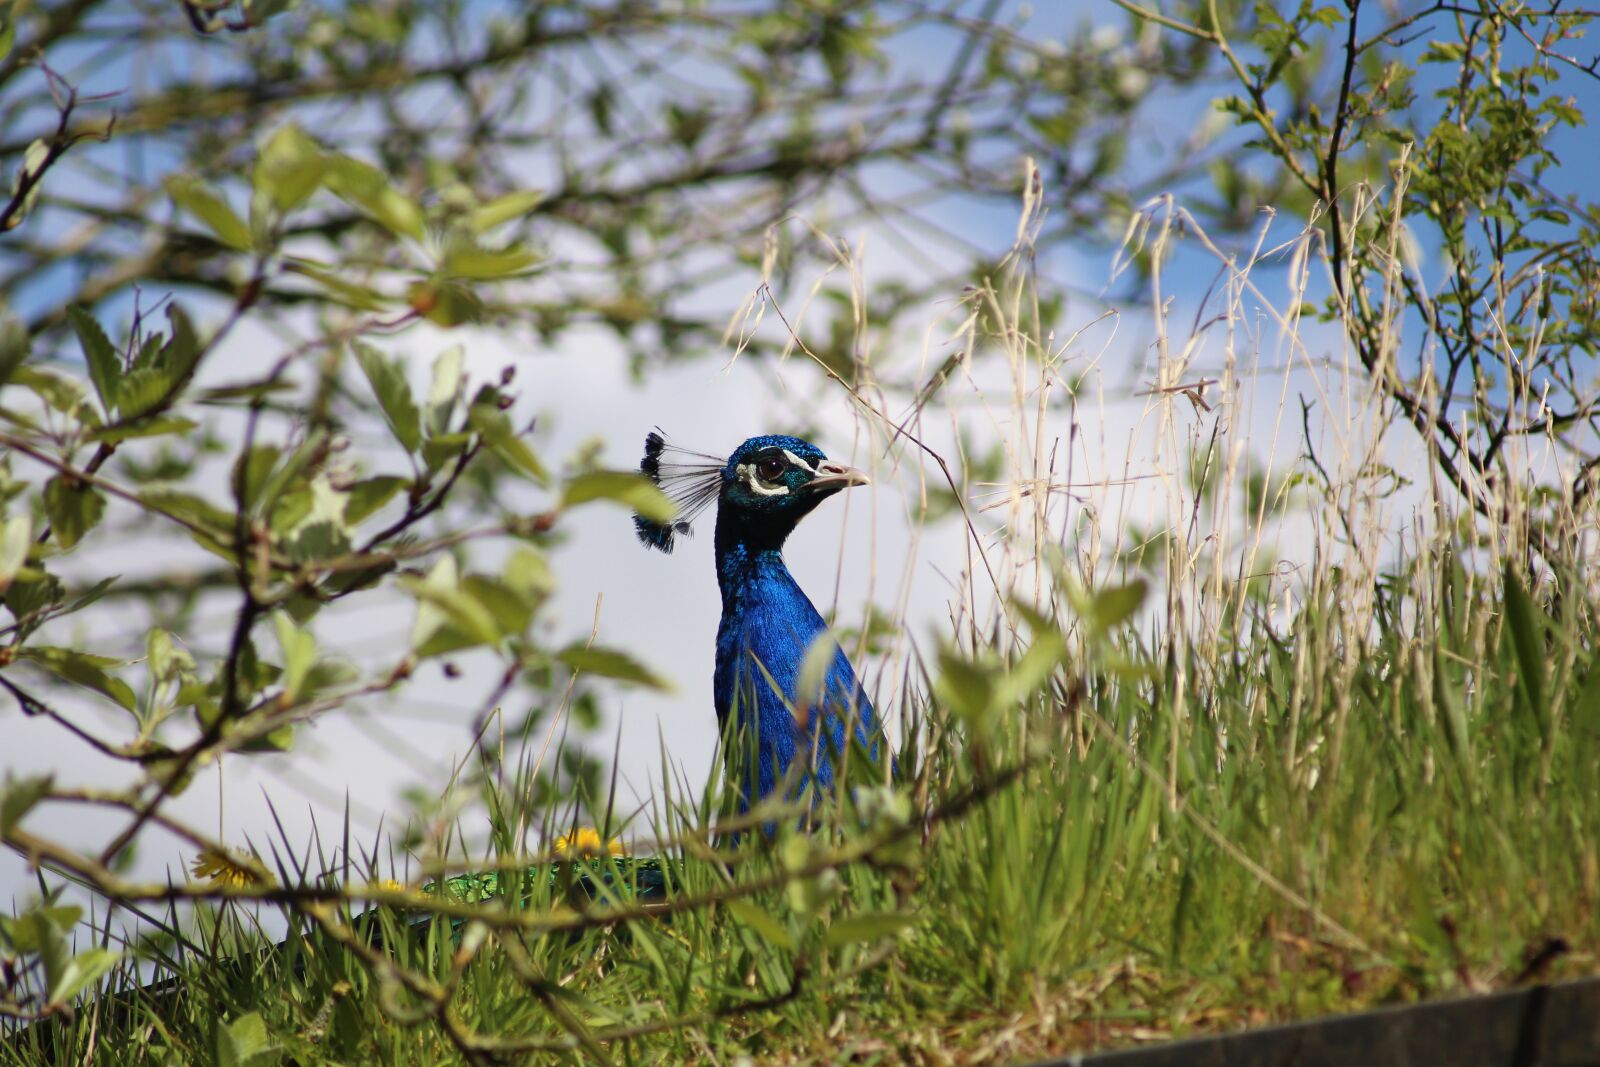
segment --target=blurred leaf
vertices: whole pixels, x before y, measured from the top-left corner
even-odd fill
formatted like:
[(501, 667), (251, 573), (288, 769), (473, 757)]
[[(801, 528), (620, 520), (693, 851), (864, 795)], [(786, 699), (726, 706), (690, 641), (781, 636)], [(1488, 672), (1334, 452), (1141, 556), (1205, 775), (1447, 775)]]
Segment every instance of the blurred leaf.
[(32, 544), (32, 524), (29, 516), (24, 514), (10, 517), (0, 524), (0, 595), (5, 594), (25, 563), (28, 551)]
[(85, 407), (87, 393), (76, 381), (42, 367), (21, 365), (12, 369), (11, 383), (34, 392), (51, 409), (94, 426), (100, 425), (100, 421), (93, 411)]
[(1503, 570), (1506, 625), (1517, 662), (1518, 687), (1523, 691), (1542, 737), (1548, 737), (1548, 711), (1544, 702), (1545, 668), (1543, 613), (1526, 590), (1509, 559)]
[(528, 443), (515, 432), (508, 416), (491, 400), (482, 400), (485, 395), (493, 397), (497, 394), (486, 386), (468, 410), (468, 426), (478, 433), (491, 450), (513, 470), (540, 486), (548, 484), (548, 473)]
[(67, 648), (48, 646), (27, 646), (17, 651), (18, 658), (26, 660), (67, 681), (103, 694), (129, 711), (135, 710), (137, 702), (132, 688), (124, 681), (109, 673), (107, 668), (122, 665), (123, 661)]
[(1002, 708), (1014, 706), (1035, 692), (1044, 685), (1064, 659), (1067, 651), (1064, 637), (1055, 627), (1035, 628), (1034, 639), (1026, 651), (1002, 673), (995, 687), (994, 699), (997, 706)]
[(671, 691), (671, 683), (657, 675), (627, 653), (612, 649), (589, 647), (573, 644), (555, 654), (555, 659), (574, 671), (628, 682), (663, 691)]
[(554, 590), (555, 583), (548, 559), (541, 553), (527, 546), (521, 546), (512, 552), (503, 568), (503, 576), (506, 584), (526, 596), (545, 596)]
[(396, 439), (408, 453), (416, 453), (422, 445), (421, 417), (403, 372), (397, 363), (369, 344), (358, 340), (352, 342), (352, 347), (380, 405), (385, 419)]
[(796, 712), (823, 707), (827, 701), (826, 687), (829, 673), (840, 654), (839, 644), (832, 633), (825, 629), (811, 640), (802, 658), (794, 689)]
[(447, 463), (457, 459), (473, 441), (472, 433), (462, 433), (449, 433), (430, 436), (424, 445), (422, 451), (424, 462), (429, 472), (437, 472)]
[(347, 494), (334, 488), (327, 474), (321, 472), (310, 482), (310, 495), (311, 505), (304, 518), (284, 544), (287, 554), (299, 561), (312, 562), (330, 559), (350, 552), (352, 545), (350, 528), (345, 518)]
[[(435, 655), (454, 647), (469, 647), (473, 644), (496, 645), (502, 634), (492, 614), (463, 590), (453, 557), (443, 555), (424, 578), (401, 577), (400, 582), (418, 601), (418, 613), (411, 639), (412, 647), (423, 655)], [(459, 632), (456, 637), (440, 633), (448, 626)], [(437, 644), (430, 644), (437, 634), (446, 639)]]
[(830, 924), (824, 936), (825, 943), (831, 947), (866, 941), (872, 941), (895, 935), (915, 924), (915, 918), (909, 914), (899, 913), (861, 913), (840, 918)]
[(54, 990), (72, 955), (56, 916), (48, 914), (51, 909), (36, 909), (24, 918), (31, 922), (34, 945), (33, 951), (37, 952), (43, 964), (47, 990)]
[(476, 209), (470, 217), (470, 225), (474, 233), (481, 234), (505, 223), (529, 214), (545, 199), (545, 193), (537, 190), (524, 190), (503, 195)]
[(44, 507), (51, 526), (52, 536), (63, 549), (72, 549), (103, 517), (106, 505), (103, 495), (92, 487), (80, 484), (76, 478), (58, 474), (50, 479), (43, 492)]
[(378, 476), (359, 481), (350, 487), (345, 513), (346, 522), (352, 526), (357, 525), (386, 505), (397, 493), (411, 484), (407, 479), (391, 476)]
[(236, 1019), (230, 1024), (217, 1027), (215, 1042), (215, 1060), (217, 1067), (268, 1067), (281, 1061), (283, 1050), (273, 1042), (268, 1033), (265, 1022), (259, 1013), (251, 1012)]
[(540, 255), (528, 249), (514, 246), (503, 250), (491, 250), (463, 242), (456, 242), (442, 259), (439, 270), (451, 277), (473, 280), (493, 280), (512, 276), (525, 272), (540, 262)]
[(501, 635), (518, 635), (525, 632), (531, 621), (537, 598), (513, 587), (497, 578), (485, 575), (473, 574), (463, 578), (462, 585), (466, 593), (490, 612)]
[(1132, 618), (1142, 606), (1148, 591), (1148, 583), (1143, 579), (1138, 579), (1126, 585), (1107, 588), (1094, 592), (1090, 598), (1086, 621), (1096, 633), (1105, 634), (1120, 626)]
[(636, 473), (621, 471), (595, 471), (571, 478), (563, 488), (562, 507), (568, 507), (599, 500), (608, 500), (619, 504), (654, 522), (670, 522), (676, 514), (676, 507), (660, 488), (646, 478)]
[(371, 165), (346, 155), (327, 156), (326, 183), (329, 189), (396, 235), (422, 241), (425, 235), (424, 216), (420, 207), (392, 185), (384, 173)]
[(237, 251), (248, 251), (252, 246), (252, 236), (249, 228), (225, 201), (205, 187), (198, 179), (188, 176), (171, 176), (165, 182), (165, 187), (176, 204), (204, 223), (221, 243)]
[(0, 789), (0, 834), (9, 833), (31, 809), (39, 803), (53, 788), (53, 775), (40, 775), (13, 780), (9, 776)]
[(321, 149), (297, 124), (287, 123), (278, 129), (262, 147), (253, 172), (254, 189), (270, 201), (279, 212), (290, 212), (311, 196), (322, 182), (326, 167)]
[(176, 434), (186, 434), (198, 428), (199, 424), (192, 419), (171, 415), (166, 415), (120, 423), (97, 430), (87, 436), (91, 441), (115, 444), (128, 440)]
[(407, 288), (406, 299), (409, 306), (434, 324), (449, 328), (477, 321), (483, 314), (482, 300), (472, 291), (459, 283), (444, 279), (433, 279), (414, 283)]
[(0, 311), (0, 388), (10, 381), (13, 373), (28, 358), (31, 348), (31, 341), (26, 327), (21, 320), (12, 315)]
[(68, 308), (68, 317), (79, 339), (90, 378), (107, 415), (115, 414), (119, 398), (118, 393), (122, 370), (121, 361), (116, 350), (97, 320), (81, 307), (74, 305)]
[(995, 678), (992, 670), (966, 659), (951, 648), (945, 646), (939, 653), (940, 672), (934, 683), (934, 690), (940, 701), (960, 716), (972, 722), (984, 721), (993, 706), (995, 694)]
[(374, 312), (382, 310), (390, 301), (380, 293), (368, 287), (354, 283), (340, 276), (336, 271), (309, 260), (285, 258), (284, 269), (311, 279), (323, 287), (336, 302), (355, 309)]
[(306, 682), (317, 659), (317, 646), (314, 636), (307, 630), (297, 626), (286, 613), (281, 611), (273, 613), (273, 621), (283, 660), (283, 674), (280, 679), (283, 689), (282, 700), (285, 706), (292, 706), (298, 703), (305, 687)]
[(51, 981), (48, 999), (51, 1004), (63, 1004), (70, 1001), (115, 966), (121, 957), (120, 951), (95, 946), (67, 960)]
[(430, 436), (437, 436), (449, 432), (453, 413), (463, 388), (463, 371), (464, 348), (460, 345), (452, 345), (439, 354), (432, 367), (430, 387), (425, 406), (426, 429)]
[(788, 930), (775, 918), (752, 902), (742, 899), (732, 899), (725, 902), (725, 906), (730, 914), (740, 922), (751, 929), (767, 942), (781, 949), (794, 950), (795, 943)]
[(136, 418), (158, 407), (176, 383), (176, 376), (170, 368), (151, 366), (139, 366), (130, 370), (119, 380), (118, 393), (116, 404), (128, 418)]

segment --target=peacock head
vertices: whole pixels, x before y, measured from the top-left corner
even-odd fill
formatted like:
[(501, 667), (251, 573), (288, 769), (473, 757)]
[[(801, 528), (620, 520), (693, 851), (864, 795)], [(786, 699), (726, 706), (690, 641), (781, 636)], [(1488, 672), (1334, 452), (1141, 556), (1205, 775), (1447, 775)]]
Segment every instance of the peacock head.
[(779, 544), (802, 518), (826, 498), (847, 487), (868, 484), (867, 475), (851, 467), (829, 460), (817, 446), (800, 438), (784, 435), (763, 435), (746, 440), (725, 460), (703, 453), (690, 452), (668, 443), (658, 431), (648, 435), (640, 470), (663, 488), (678, 506), (678, 517), (670, 524), (658, 524), (635, 515), (635, 525), (643, 543), (670, 553), (676, 535), (689, 533), (693, 518), (716, 500), (720, 522), (763, 541)]

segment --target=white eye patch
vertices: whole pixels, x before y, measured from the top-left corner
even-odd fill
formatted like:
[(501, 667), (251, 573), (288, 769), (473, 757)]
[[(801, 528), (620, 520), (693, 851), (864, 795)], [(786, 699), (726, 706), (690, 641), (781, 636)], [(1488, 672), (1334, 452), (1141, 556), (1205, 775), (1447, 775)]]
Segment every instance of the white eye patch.
[(787, 449), (782, 449), (783, 453), (791, 463), (797, 466), (810, 471), (814, 474), (816, 473), (816, 467), (810, 462), (803, 459)]
[(765, 496), (777, 496), (788, 495), (789, 489), (787, 485), (779, 484), (768, 484), (761, 479), (752, 464), (740, 464), (735, 469), (736, 478), (744, 483), (755, 493)]

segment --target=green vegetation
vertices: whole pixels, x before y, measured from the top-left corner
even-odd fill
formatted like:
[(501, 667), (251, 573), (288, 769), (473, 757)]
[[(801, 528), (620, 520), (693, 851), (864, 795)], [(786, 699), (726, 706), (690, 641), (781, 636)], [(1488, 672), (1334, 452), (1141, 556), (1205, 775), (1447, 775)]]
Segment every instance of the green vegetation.
[[(608, 907), (583, 920), (557, 884), (531, 879), (524, 909), (484, 908), (452, 940), (447, 922), (405, 937), (397, 910), (344, 905), (284, 911), (299, 932), (278, 952), (239, 902), (200, 908), (183, 941), (155, 936), (140, 954), (170, 961), (182, 985), (84, 1006), (76, 1017), (15, 1035), (12, 1053), (34, 1063), (79, 1059), (97, 1040), (120, 1048), (119, 1062), (276, 1062), (453, 1062), (471, 1050), (563, 1048), (605, 1059), (764, 1055), (1002, 1058), (1312, 1015), (1589, 971), (1600, 943), (1600, 773), (1592, 757), (1600, 732), (1600, 671), (1594, 598), (1528, 591), (1514, 564), (1502, 576), (1466, 567), (1442, 544), (1400, 564), (1377, 589), (1358, 590), (1324, 573), (1287, 624), (1211, 649), (1141, 648), (1118, 632), (1091, 644), (1039, 617), (1011, 670), (949, 654), (936, 683), (952, 707), (929, 707), (927, 754), (902, 756), (910, 787), (893, 796), (867, 790), (828, 832), (708, 858), (692, 814), (662, 820), (685, 841), (664, 851), (674, 884), (670, 918), (633, 910), (625, 880)], [(314, 855), (274, 879), (284, 885), (372, 887), (383, 871), (343, 870)], [(449, 996), (448, 1027), (431, 1024), (430, 996)], [(1181, 703), (1172, 682), (1179, 671), (1195, 681)], [(1377, 614), (1363, 621), (1349, 604), (1366, 596)], [(510, 838), (508, 808), (494, 818), (497, 839)], [(1020, 701), (995, 696), (1010, 685), (1029, 691)], [(380, 886), (361, 898), (402, 896)], [(379, 924), (384, 952), (367, 947)]]
[[(221, 1064), (780, 1061), (999, 1062), (1595, 972), (1600, 947), (1600, 596), (1596, 584), (1598, 206), (1564, 177), (1553, 145), (1578, 123), (1596, 69), (1578, 53), (1591, 13), (1439, 4), (1397, 19), (1371, 6), (1124, 2), (1047, 48), (1005, 4), (847, 3), (540, 4), (481, 22), (470, 4), (175, 3), (131, 29), (114, 5), (78, 2), (0, 10), (0, 104), (10, 196), (0, 215), (0, 731), (46, 731), (84, 761), (45, 770), (8, 755), (0, 791), (0, 838), (33, 881), (0, 919), (0, 1061)], [(718, 774), (689, 788), (667, 766), (648, 810), (625, 817), (597, 746), (554, 742), (591, 724), (618, 687), (665, 688), (670, 672), (553, 608), (576, 508), (669, 515), (660, 491), (586, 447), (552, 462), (516, 369), (472, 365), (473, 347), (510, 335), (536, 351), (605, 334), (648, 376), (664, 360), (715, 351), (786, 364), (798, 425), (826, 404), (854, 412), (880, 497), (906, 509), (908, 579), (949, 583), (949, 615), (931, 632), (903, 608), (840, 598), (839, 621), (900, 747), (894, 783), (855, 771), (801, 834), (799, 805), (728, 817)], [(419, 789), (370, 837), (345, 822), (247, 844), (182, 815), (185, 793), (225, 761), (300, 760), (312, 725), (364, 709), (403, 711), (425, 673), (463, 674), (482, 684), (461, 767)], [(958, 244), (925, 204), (1021, 208), (1010, 253)], [(927, 270), (882, 284), (851, 250), (862, 220), (889, 219)], [(1047, 273), (1066, 243), (1106, 250), (1112, 287), (1091, 302)], [(112, 105), (71, 80), (105, 75), (104, 41), (163, 75)], [(338, 639), (359, 610), (407, 613), (407, 641), (352, 657)], [(907, 75), (898, 50), (939, 40), (949, 66)], [(750, 300), (735, 313), (695, 301), (731, 277)], [(1143, 146), (1134, 135), (1161, 114), (1196, 129)], [(912, 566), (923, 543), (955, 531), (961, 554)], [(161, 876), (146, 861), (177, 849), (193, 866)], [(879, 167), (904, 167), (894, 194), (874, 193)], [(671, 57), (712, 64), (698, 84)], [(521, 176), (547, 162), (549, 189)]]

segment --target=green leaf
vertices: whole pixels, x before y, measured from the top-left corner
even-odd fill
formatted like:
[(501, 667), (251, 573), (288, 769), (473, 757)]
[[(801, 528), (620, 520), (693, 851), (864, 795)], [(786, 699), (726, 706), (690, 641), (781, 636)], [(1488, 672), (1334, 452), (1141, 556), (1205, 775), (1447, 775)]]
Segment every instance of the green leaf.
[(662, 523), (669, 522), (676, 516), (676, 507), (657, 485), (637, 473), (618, 471), (596, 471), (576, 476), (567, 482), (563, 490), (562, 505), (567, 507), (598, 500), (608, 500), (623, 505), (648, 520)]
[(27, 555), (32, 543), (32, 525), (30, 517), (24, 514), (11, 517), (0, 523), (0, 595), (5, 594), (26, 562)]
[(915, 924), (915, 918), (909, 914), (899, 913), (863, 913), (840, 918), (830, 924), (824, 936), (825, 945), (832, 947), (867, 941), (872, 941), (895, 935)]
[(385, 356), (373, 346), (358, 340), (351, 343), (359, 362), (378, 400), (386, 421), (396, 439), (408, 453), (416, 453), (422, 445), (421, 418), (407, 381), (399, 365)]
[(328, 188), (397, 236), (407, 237), (420, 242), (425, 238), (424, 214), (418, 205), (391, 185), (386, 175), (375, 167), (346, 155), (328, 156), (326, 178)]
[(1131, 619), (1143, 604), (1148, 591), (1148, 585), (1145, 580), (1139, 579), (1126, 585), (1108, 588), (1097, 591), (1090, 597), (1086, 621), (1096, 633), (1105, 634)]
[(451, 419), (463, 387), (462, 369), (465, 349), (460, 345), (453, 345), (442, 352), (435, 360), (432, 368), (431, 383), (425, 407), (426, 426), (429, 436), (437, 436), (449, 432)]
[(1544, 699), (1545, 669), (1543, 613), (1523, 585), (1512, 563), (1508, 561), (1504, 568), (1504, 595), (1507, 627), (1517, 662), (1518, 687), (1523, 691), (1542, 737), (1548, 734), (1548, 711)]
[(725, 902), (726, 909), (740, 922), (749, 927), (764, 940), (779, 948), (791, 950), (795, 947), (794, 939), (786, 928), (775, 918), (751, 902), (743, 899), (733, 899)]
[(258, 1012), (251, 1012), (236, 1019), (225, 1027), (219, 1026), (216, 1031), (216, 1067), (268, 1067), (281, 1059), (284, 1050), (271, 1041), (263, 1017)]
[[(400, 584), (418, 598), (418, 613), (411, 639), (412, 647), (425, 656), (439, 654), (447, 644), (451, 648), (468, 647), (475, 644), (497, 645), (502, 635), (492, 613), (463, 590), (454, 559), (444, 555), (423, 579), (402, 578)], [(443, 633), (448, 627), (458, 632), (454, 635)], [(437, 635), (443, 639), (437, 645), (431, 644)]]
[(231, 538), (234, 528), (234, 517), (231, 512), (224, 510), (199, 495), (164, 486), (158, 486), (144, 490), (139, 494), (140, 502), (164, 513), (206, 529), (219, 537)]
[(105, 695), (129, 711), (134, 711), (137, 701), (132, 688), (124, 681), (109, 673), (107, 668), (121, 665), (123, 661), (66, 648), (49, 646), (27, 646), (17, 651), (17, 656), (69, 682)]
[(297, 124), (288, 123), (278, 129), (262, 146), (253, 174), (254, 189), (269, 201), (280, 212), (286, 213), (297, 207), (310, 197), (322, 182), (326, 167), (321, 149)]
[(476, 209), (470, 217), (470, 226), (474, 233), (481, 234), (508, 222), (531, 213), (545, 198), (545, 192), (534, 190), (525, 190), (503, 195)]
[(204, 223), (221, 243), (238, 251), (248, 251), (253, 243), (250, 230), (229, 205), (195, 178), (186, 176), (172, 176), (165, 181), (165, 187), (176, 204)]
[(541, 598), (554, 591), (555, 583), (548, 559), (543, 554), (523, 545), (511, 553), (503, 569), (504, 583), (525, 597)]
[(379, 476), (359, 481), (350, 487), (344, 518), (349, 525), (355, 526), (385, 506), (398, 492), (411, 484), (407, 479), (391, 476)]
[(473, 574), (465, 577), (462, 582), (463, 589), (477, 602), (489, 611), (502, 635), (524, 634), (531, 620), (539, 596), (528, 594), (495, 577)]
[(29, 356), (31, 349), (31, 341), (26, 327), (21, 320), (9, 314), (0, 313), (0, 388), (10, 381), (13, 373)]
[(97, 427), (101, 422), (91, 409), (85, 407), (86, 392), (76, 381), (40, 367), (28, 366), (16, 366), (12, 372), (11, 383), (32, 390), (50, 409)]
[(483, 313), (483, 302), (473, 291), (458, 282), (437, 278), (413, 283), (407, 290), (406, 299), (410, 306), (429, 321), (443, 327), (450, 328), (479, 320)]
[(53, 775), (41, 775), (12, 780), (9, 776), (0, 791), (0, 834), (9, 833), (31, 809), (39, 803), (53, 788)]
[(324, 266), (305, 259), (286, 259), (284, 263), (285, 270), (308, 277), (326, 289), (331, 297), (338, 302), (355, 309), (369, 311), (381, 311), (389, 302), (388, 298), (373, 289), (350, 282)]
[(451, 247), (440, 263), (441, 272), (450, 277), (472, 280), (492, 280), (509, 277), (525, 272), (540, 262), (541, 256), (529, 249), (513, 246), (503, 250), (492, 250), (459, 241)]
[(53, 990), (57, 985), (71, 958), (69, 949), (63, 931), (53, 916), (46, 914), (47, 909), (39, 909), (30, 914), (36, 946), (35, 950), (39, 955), (44, 966), (47, 989)]
[(1014, 706), (1043, 686), (1066, 656), (1066, 643), (1060, 632), (1054, 628), (1046, 628), (1035, 631), (1034, 639), (1025, 653), (1006, 670), (997, 683), (995, 691), (995, 702), (998, 707)]
[(139, 366), (130, 370), (120, 379), (116, 404), (127, 418), (135, 419), (158, 408), (177, 382), (175, 376), (169, 368), (154, 366)]
[(68, 308), (68, 317), (79, 339), (89, 374), (107, 416), (115, 414), (118, 402), (122, 367), (117, 351), (96, 319), (81, 307), (75, 305)]
[(548, 484), (548, 473), (529, 444), (515, 432), (508, 416), (493, 403), (482, 398), (498, 396), (493, 389), (485, 387), (469, 409), (467, 423), (510, 468), (540, 486)]
[(957, 714), (973, 722), (982, 721), (994, 705), (996, 679), (992, 670), (962, 657), (953, 649), (946, 647), (939, 651), (940, 673), (934, 683), (934, 691), (939, 700)]
[(298, 702), (317, 659), (317, 648), (315, 638), (309, 631), (297, 626), (285, 612), (280, 611), (273, 614), (273, 620), (283, 660), (283, 675), (279, 678), (283, 688), (282, 700), (288, 707)]
[(113, 444), (129, 440), (176, 434), (186, 434), (198, 428), (199, 424), (192, 419), (168, 415), (120, 423), (97, 430), (88, 435), (88, 440)]
[(670, 691), (672, 687), (670, 682), (654, 673), (627, 653), (611, 649), (590, 647), (574, 644), (556, 653), (555, 659), (574, 671), (632, 683), (663, 691)]
[(46, 484), (43, 495), (45, 510), (51, 524), (52, 536), (63, 549), (72, 549), (103, 517), (106, 505), (103, 495), (92, 487), (80, 484), (75, 478), (57, 474)]
[(285, 544), (285, 551), (296, 560), (309, 562), (328, 559), (349, 552), (351, 548), (350, 528), (345, 518), (347, 495), (332, 486), (325, 472), (317, 475), (310, 483), (311, 506), (305, 517)]
[(95, 946), (73, 957), (63, 965), (52, 981), (48, 997), (50, 1004), (63, 1004), (70, 1001), (115, 966), (121, 957), (120, 951)]

